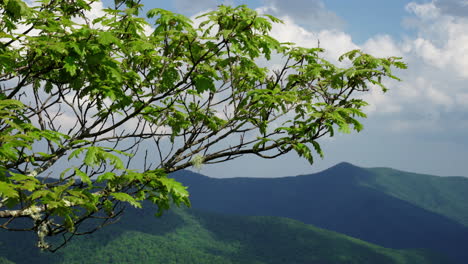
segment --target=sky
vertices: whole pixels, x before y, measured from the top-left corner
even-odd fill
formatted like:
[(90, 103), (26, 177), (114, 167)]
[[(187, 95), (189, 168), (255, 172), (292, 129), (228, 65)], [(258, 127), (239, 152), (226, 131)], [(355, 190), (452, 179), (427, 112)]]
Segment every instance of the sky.
[[(316, 47), (318, 39), (321, 47), (326, 49), (326, 58), (334, 62), (342, 53), (357, 48), (376, 56), (401, 56), (408, 65), (408, 70), (394, 72), (404, 81), (389, 81), (385, 83), (390, 89), (385, 95), (377, 88), (362, 97), (370, 104), (365, 110), (369, 118), (361, 120), (365, 127), (360, 133), (342, 134), (320, 140), (326, 158), (316, 158), (313, 166), (293, 153), (273, 160), (263, 160), (259, 158), (248, 156), (226, 163), (201, 167), (197, 172), (214, 177), (278, 177), (314, 173), (344, 161), (363, 167), (390, 167), (401, 170), (444, 176), (468, 176), (468, 0), (448, 0), (416, 1), (394, 0), (390, 1), (378, 0), (235, 0), (226, 1), (206, 0), (178, 0), (156, 1), (142, 0), (146, 8), (164, 8), (191, 17), (215, 8), (221, 4), (239, 5), (244, 4), (260, 12), (271, 14), (283, 20), (284, 24), (274, 25), (272, 35), (282, 41), (288, 41), (304, 47)], [(110, 3), (105, 0), (104, 5)]]

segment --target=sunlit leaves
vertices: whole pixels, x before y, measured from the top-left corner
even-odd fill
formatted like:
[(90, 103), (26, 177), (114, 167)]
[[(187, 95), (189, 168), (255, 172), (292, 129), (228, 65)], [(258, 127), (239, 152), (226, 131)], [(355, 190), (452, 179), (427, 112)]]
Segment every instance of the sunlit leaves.
[(15, 186), (6, 182), (1, 182), (0, 180), (0, 194), (2, 197), (17, 198), (19, 195), (15, 188)]
[(0, 32), (2, 32), (6, 29), (5, 31), (9, 31), (17, 28), (16, 22), (26, 16), (31, 14), (31, 8), (27, 6), (27, 4), (20, 0), (4, 0), (0, 2), (0, 10), (3, 10), (2, 22), (0, 22)]
[(153, 33), (154, 35), (165, 34), (169, 33), (168, 31), (174, 30), (175, 31), (192, 31), (192, 22), (186, 17), (182, 15), (170, 12), (170, 11), (158, 8), (154, 8), (147, 12), (147, 18), (156, 18), (156, 23), (155, 21), (156, 28)]
[(178, 205), (182, 204), (180, 203), (185, 203), (187, 206), (189, 203), (188, 196), (187, 187), (183, 186), (180, 182), (178, 182), (171, 178), (163, 177), (159, 179), (162, 185), (172, 197), (174, 202)]
[[(377, 58), (358, 50), (347, 52), (339, 59), (347, 62), (349, 67), (341, 68), (325, 60), (321, 48), (299, 47), (292, 43), (281, 43), (269, 35), (273, 24), (282, 22), (271, 15), (263, 15), (245, 6), (222, 6), (197, 18), (202, 21), (196, 28), (188, 17), (158, 8), (149, 10), (146, 19), (141, 16), (142, 4), (133, 0), (116, 0), (114, 8), (106, 8), (104, 16), (91, 20), (84, 15), (92, 1), (39, 1), (37, 7), (30, 8), (19, 0), (0, 1), (0, 11), (3, 15), (0, 25), (0, 81), (19, 80), (17, 87), (5, 86), (0, 94), (0, 195), (5, 206), (19, 206), (43, 225), (52, 219), (57, 222), (48, 227), (56, 233), (75, 232), (78, 225), (88, 217), (117, 217), (124, 204), (140, 208), (145, 200), (157, 204), (159, 215), (173, 205), (190, 205), (187, 189), (175, 180), (166, 177), (168, 173), (192, 166), (226, 161), (247, 153), (270, 158), (294, 151), (312, 164), (315, 156), (324, 156), (318, 140), (322, 135), (334, 136), (336, 131), (346, 133), (363, 130), (360, 119), (365, 117), (363, 107), (367, 104), (355, 94), (367, 91), (374, 85), (387, 89), (381, 82), (386, 77), (397, 79), (392, 73), (393, 68), (406, 68), (399, 57)], [(167, 151), (158, 144), (168, 144), (171, 150), (158, 160), (152, 154), (150, 166), (131, 168), (130, 157), (149, 141), (155, 141), (159, 152)], [(74, 124), (65, 135), (59, 132), (64, 115)], [(268, 66), (270, 59), (280, 57), (284, 60), (272, 70)], [(19, 24), (31, 28), (35, 33), (13, 31)], [(136, 131), (128, 132), (131, 121), (138, 121)], [(48, 101), (35, 108), (30, 102)], [(63, 163), (67, 168), (56, 171)], [(135, 138), (135, 146), (127, 148)]]
[(127, 202), (133, 206), (136, 207), (141, 208), (141, 203), (137, 202), (133, 197), (126, 193), (118, 192), (114, 193), (112, 193), (111, 196), (118, 200), (123, 202)]
[(76, 175), (80, 177), (81, 181), (85, 183), (89, 186), (93, 185), (92, 184), (92, 182), (89, 176), (84, 172), (76, 168), (75, 167), (75, 171)]
[(0, 162), (6, 163), (11, 160), (17, 160), (20, 158), (27, 160), (33, 161), (36, 155), (43, 156), (50, 156), (52, 155), (40, 152), (36, 154), (32, 153), (29, 155), (24, 152), (24, 149), (31, 149), (33, 143), (42, 139), (45, 139), (53, 143), (60, 145), (62, 139), (68, 138), (67, 136), (55, 131), (47, 130), (41, 130), (33, 126), (28, 119), (24, 117), (23, 113), (25, 106), (20, 102), (16, 100), (7, 99), (5, 100), (0, 100), (0, 125), (4, 125), (0, 133)]

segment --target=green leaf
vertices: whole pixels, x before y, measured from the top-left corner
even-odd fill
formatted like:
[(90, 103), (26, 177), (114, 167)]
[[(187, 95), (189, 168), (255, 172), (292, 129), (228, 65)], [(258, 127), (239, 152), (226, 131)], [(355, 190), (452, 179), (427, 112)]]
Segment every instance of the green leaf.
[(116, 176), (116, 174), (112, 172), (106, 172), (102, 174), (97, 177), (96, 182), (100, 183), (105, 181), (109, 181), (113, 180)]
[(182, 203), (186, 203), (184, 204), (189, 205), (189, 199), (188, 201), (189, 194), (187, 190), (187, 187), (184, 186), (179, 182), (171, 178), (163, 177), (158, 180), (167, 188), (167, 189), (172, 196), (173, 200), (175, 204), (179, 205)]
[(75, 173), (79, 176), (82, 181), (83, 182), (87, 184), (88, 186), (92, 186), (92, 182), (89, 176), (88, 175), (77, 168), (75, 168)]
[(103, 207), (105, 211), (108, 216), (112, 215), (114, 208), (114, 204), (109, 200), (105, 200), (103, 204)]
[(64, 224), (66, 228), (67, 228), (69, 232), (73, 232), (75, 229), (74, 222), (71, 216), (69, 215), (71, 214), (63, 214), (64, 216)]
[(324, 158), (324, 154), (319, 143), (315, 141), (313, 141), (311, 142), (315, 150), (320, 156), (322, 158)]
[(40, 190), (33, 192), (30, 197), (31, 200), (33, 200), (47, 196), (47, 195), (51, 193), (50, 192), (49, 190)]
[(69, 154), (68, 160), (70, 160), (74, 158), (76, 158), (82, 153), (84, 149), (82, 148), (74, 150), (70, 155)]
[(84, 160), (84, 163), (89, 166), (94, 166), (99, 165), (99, 161), (97, 155), (99, 151), (99, 148), (95, 147), (88, 147), (87, 150)]
[(141, 203), (140, 203), (133, 198), (133, 197), (126, 193), (118, 192), (116, 193), (112, 193), (111, 196), (120, 201), (127, 202), (133, 206), (137, 208), (142, 208)]
[(19, 195), (18, 193), (12, 185), (5, 182), (0, 181), (0, 196), (7, 198), (15, 198), (19, 197)]
[(210, 78), (204, 75), (198, 74), (194, 79), (194, 84), (196, 89), (198, 93), (202, 93), (206, 91), (212, 91), (212, 92), (216, 91), (216, 87), (215, 87), (213, 79)]
[[(63, 66), (66, 71), (72, 76), (76, 75), (77, 65), (75, 64), (75, 60), (71, 57), (67, 56), (64, 61), (64, 66)], [(46, 87), (46, 91), (49, 90), (50, 93), (51, 87), (47, 88), (47, 85)], [(51, 83), (49, 82), (48, 82), (49, 84)]]
[(114, 36), (112, 32), (104, 31), (100, 31), (98, 35), (99, 36), (98, 39), (99, 43), (100, 43), (103, 45), (107, 46), (111, 44), (114, 44), (119, 43), (119, 39)]

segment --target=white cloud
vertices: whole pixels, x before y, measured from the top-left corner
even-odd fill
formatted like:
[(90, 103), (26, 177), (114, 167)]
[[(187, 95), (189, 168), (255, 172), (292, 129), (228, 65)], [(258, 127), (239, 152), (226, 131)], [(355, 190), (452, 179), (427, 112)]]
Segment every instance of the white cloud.
[(350, 35), (338, 30), (321, 30), (316, 32), (310, 31), (299, 25), (289, 16), (281, 17), (279, 18), (285, 23), (281, 24), (274, 24), (271, 33), (272, 36), (282, 42), (290, 42), (294, 43), (298, 46), (311, 48), (320, 46), (325, 49), (324, 57), (336, 64), (343, 66), (346, 62), (339, 63), (337, 58), (344, 53), (354, 49), (358, 49), (359, 47), (352, 40)]
[[(320, 47), (324, 47), (326, 51), (324, 57), (333, 63), (341, 67), (346, 67), (347, 62), (338, 62), (337, 58), (344, 53), (356, 49), (361, 49), (374, 55), (383, 57), (390, 56), (403, 56), (404, 52), (398, 44), (394, 42), (390, 36), (385, 35), (377, 36), (369, 40), (361, 47), (354, 43), (350, 35), (344, 32), (336, 30), (323, 30), (316, 32), (309, 31), (299, 25), (290, 17), (281, 17), (285, 24), (275, 24), (272, 30), (272, 36), (283, 42), (292, 42), (299, 46), (308, 47), (317, 47), (320, 40)], [(396, 113), (402, 111), (402, 107), (398, 101), (392, 99), (399, 91), (391, 91), (385, 94), (383, 93), (381, 88), (377, 86), (370, 86), (371, 90), (360, 97), (370, 104), (365, 110), (368, 113), (383, 113), (387, 114)], [(393, 87), (396, 82), (389, 82), (385, 84), (389, 87)]]
[(460, 77), (468, 79), (468, 46), (465, 44), (468, 43), (468, 18), (458, 17), (442, 14), (440, 10), (434, 3), (420, 4), (412, 2), (407, 5), (407, 10), (415, 14), (418, 21), (417, 25), (418, 37), (411, 41), (412, 51), (422, 58), (425, 63), (445, 70), (448, 69), (458, 74)]
[(372, 55), (378, 57), (386, 57), (395, 56), (399, 57), (403, 56), (404, 51), (404, 47), (398, 44), (388, 35), (378, 35), (366, 41), (363, 46), (362, 49)]
[[(339, 63), (336, 61), (341, 55), (347, 52), (355, 49), (359, 49), (360, 47), (354, 43), (353, 43), (351, 35), (344, 32), (338, 31), (323, 30), (318, 33), (318, 38), (320, 41), (321, 47), (325, 48), (327, 57), (330, 60), (335, 60), (334, 63)], [(340, 62), (340, 66), (344, 66)]]
[(370, 104), (365, 107), (364, 111), (369, 114), (373, 114), (377, 112), (380, 113), (390, 114), (399, 112), (403, 109), (398, 103), (391, 99), (392, 93), (394, 94), (394, 91), (391, 90), (385, 94), (380, 87), (376, 85), (370, 85), (370, 91), (362, 96), (360, 97), (365, 101)]
[(433, 2), (421, 4), (419, 4), (415, 2), (411, 2), (406, 6), (406, 10), (415, 14), (419, 17), (423, 19), (432, 19), (436, 18), (440, 16), (440, 12)]
[(413, 41), (413, 43), (414, 51), (424, 60), (428, 63), (434, 66), (436, 66), (440, 68), (447, 64), (449, 60), (449, 58), (445, 57), (443, 53), (443, 50), (436, 47), (434, 45), (430, 40), (428, 40), (421, 38), (417, 38), (417, 39)]
[(298, 25), (294, 23), (293, 19), (288, 16), (279, 18), (285, 23), (278, 24), (274, 24), (271, 32), (272, 36), (282, 42), (292, 42), (300, 46), (305, 46), (313, 44), (315, 47), (317, 44), (317, 36), (312, 32), (306, 30)]
[[(84, 11), (84, 16), (85, 16), (87, 20), (92, 21), (95, 19), (106, 15), (106, 13), (102, 10), (104, 9), (103, 5), (101, 1), (96, 1), (90, 4), (91, 8), (92, 9)], [(83, 18), (79, 17), (76, 17), (72, 20), (76, 23), (81, 24), (86, 24), (86, 22)]]
[(373, 89), (362, 98), (372, 105), (366, 108), (367, 113), (383, 115), (389, 121), (382, 124), (389, 127), (390, 131), (411, 133), (424, 130), (433, 133), (445, 133), (454, 130), (459, 131), (463, 128), (464, 120), (468, 106), (468, 86), (466, 85), (468, 76), (468, 19), (449, 15), (443, 12), (434, 3), (421, 4), (411, 3), (406, 6), (417, 21), (416, 37), (407, 37), (402, 42), (397, 42), (391, 37), (387, 35), (374, 36), (365, 42), (362, 47), (364, 51), (376, 56), (400, 56), (409, 64), (409, 69), (404, 71), (396, 71), (396, 75), (402, 78), (403, 82), (390, 82), (385, 85), (391, 89), (387, 94), (383, 94), (379, 89)]

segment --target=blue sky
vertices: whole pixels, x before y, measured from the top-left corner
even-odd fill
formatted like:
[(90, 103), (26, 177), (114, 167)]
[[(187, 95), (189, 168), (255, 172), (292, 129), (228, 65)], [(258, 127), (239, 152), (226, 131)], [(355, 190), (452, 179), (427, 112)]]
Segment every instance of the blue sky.
[(271, 34), (282, 41), (291, 41), (303, 46), (315, 46), (319, 38), (322, 47), (328, 50), (327, 58), (334, 61), (339, 54), (351, 49), (358, 48), (377, 56), (402, 56), (409, 66), (408, 70), (398, 73), (404, 82), (387, 82), (390, 91), (383, 95), (377, 88), (363, 97), (371, 104), (366, 110), (368, 118), (363, 121), (365, 131), (320, 140), (326, 155), (324, 159), (317, 158), (313, 166), (292, 154), (273, 160), (263, 160), (249, 156), (228, 163), (203, 167), (199, 172), (215, 177), (249, 176), (254, 177), (276, 177), (310, 173), (322, 170), (342, 161), (365, 167), (387, 167), (416, 172), (449, 176), (468, 176), (468, 0), (444, 0), (422, 1), (393, 0), (389, 1), (377, 0), (264, 0), (248, 1), (182, 0), (156, 1), (142, 0), (147, 8), (161, 7), (190, 16), (214, 8), (220, 4), (245, 4), (260, 11), (272, 14), (284, 20), (285, 24), (274, 27)]

